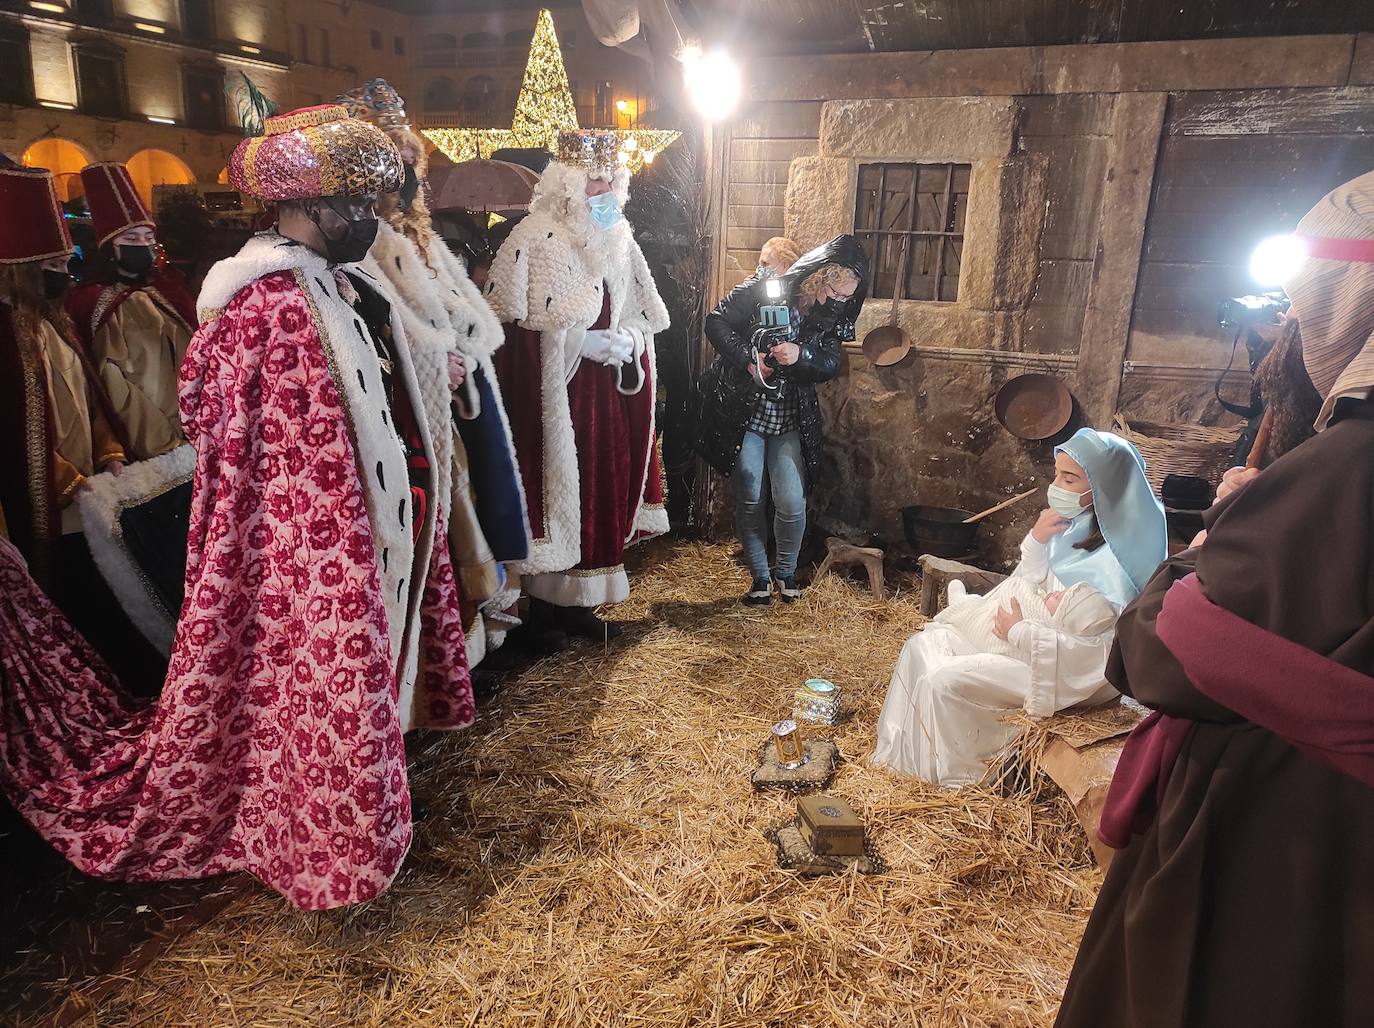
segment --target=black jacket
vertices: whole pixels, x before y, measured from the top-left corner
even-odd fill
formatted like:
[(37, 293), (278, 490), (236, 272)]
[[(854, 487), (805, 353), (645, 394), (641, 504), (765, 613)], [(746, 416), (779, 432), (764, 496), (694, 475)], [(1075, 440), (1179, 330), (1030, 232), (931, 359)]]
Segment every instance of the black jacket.
[[(718, 353), (698, 382), (698, 403), (695, 448), (699, 456), (723, 475), (733, 473), (746, 427), (761, 391), (748, 370), (754, 361), (752, 338), (760, 305), (785, 301), (768, 298), (764, 279), (752, 278), (736, 287), (705, 320), (705, 333)], [(781, 280), (783, 297), (795, 310), (802, 281), (826, 264), (839, 264), (855, 272), (860, 283), (853, 296), (843, 303), (814, 307), (802, 320), (797, 340), (801, 356), (796, 364), (777, 369), (771, 379), (798, 391), (800, 430), (809, 481), (814, 481), (819, 473), (822, 453), (822, 420), (814, 385), (833, 379), (840, 371), (841, 343), (855, 338), (855, 325), (866, 291), (868, 260), (858, 241), (852, 235), (842, 235), (802, 256)]]

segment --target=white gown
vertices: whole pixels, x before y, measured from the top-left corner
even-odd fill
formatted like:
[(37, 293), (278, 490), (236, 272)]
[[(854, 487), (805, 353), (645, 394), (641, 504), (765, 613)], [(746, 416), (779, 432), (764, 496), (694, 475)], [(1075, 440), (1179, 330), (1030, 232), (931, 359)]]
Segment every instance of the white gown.
[[(1026, 661), (981, 651), (950, 625), (933, 623), (908, 639), (898, 660), (879, 721), (873, 761), (952, 789), (983, 778), (989, 761), (1009, 744), (1017, 730), (1003, 721), (1018, 708), (1039, 719), (1084, 702), (1105, 702), (1117, 695), (1103, 675), (1115, 628), (1091, 637), (1069, 636), (1042, 625), (1020, 622), (1011, 636), (1028, 654)], [(1029, 579), (1051, 592), (1063, 588), (1050, 569), (1046, 548), (1028, 534), (1021, 546), (1021, 561), (1012, 575)]]

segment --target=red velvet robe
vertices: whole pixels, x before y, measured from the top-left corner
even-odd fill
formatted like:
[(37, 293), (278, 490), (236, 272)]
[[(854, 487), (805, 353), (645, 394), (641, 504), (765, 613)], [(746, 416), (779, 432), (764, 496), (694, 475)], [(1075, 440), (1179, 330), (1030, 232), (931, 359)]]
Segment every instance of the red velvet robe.
[[(664, 480), (654, 436), (652, 373), (648, 354), (638, 357), (644, 388), (629, 396), (619, 390), (620, 383), (635, 379), (629, 372), (583, 359), (566, 387), (579, 476), (580, 559), (555, 582), (552, 574), (535, 576), (527, 585), (531, 594), (565, 605), (594, 605), (623, 599), (628, 590), (623, 564), (624, 547), (636, 538), (635, 521), (642, 506), (664, 505)], [(513, 324), (505, 325), (507, 342), (493, 357), (508, 409), (526, 498), (532, 539), (543, 537), (548, 503), (546, 480), (540, 366), (545, 358), (542, 335)], [(607, 289), (599, 319), (590, 329), (606, 329), (610, 322), (610, 297)]]

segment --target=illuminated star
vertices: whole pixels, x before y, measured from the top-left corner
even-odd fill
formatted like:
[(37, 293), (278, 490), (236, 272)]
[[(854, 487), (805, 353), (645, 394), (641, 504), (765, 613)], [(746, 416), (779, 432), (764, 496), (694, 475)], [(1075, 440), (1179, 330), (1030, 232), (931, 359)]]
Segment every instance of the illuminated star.
[[(442, 128), (422, 129), (423, 134), (455, 163), (487, 156), (502, 148), (535, 148), (557, 153), (559, 132), (579, 129), (574, 101), (550, 10), (542, 9), (539, 15), (522, 84), (510, 129), (466, 129)], [(635, 174), (681, 136), (678, 131), (630, 129), (610, 130), (620, 138), (620, 161)]]

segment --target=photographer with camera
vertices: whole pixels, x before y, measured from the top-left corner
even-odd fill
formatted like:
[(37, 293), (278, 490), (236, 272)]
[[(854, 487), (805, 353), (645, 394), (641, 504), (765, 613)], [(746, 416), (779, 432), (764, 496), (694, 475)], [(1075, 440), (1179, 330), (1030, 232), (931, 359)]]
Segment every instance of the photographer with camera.
[[(802, 594), (794, 579), (806, 521), (806, 484), (819, 473), (822, 450), (821, 414), (814, 387), (839, 373), (841, 343), (855, 338), (855, 325), (866, 291), (867, 257), (854, 236), (842, 235), (800, 257), (784, 276), (751, 279), (736, 287), (706, 319), (705, 332), (718, 353), (700, 380), (696, 451), (720, 473), (734, 476), (738, 533), (753, 582), (744, 602), (752, 607), (770, 604), (774, 578), (783, 602), (794, 603)], [(775, 510), (774, 531), (778, 562), (770, 577), (763, 483), (768, 478)]]

